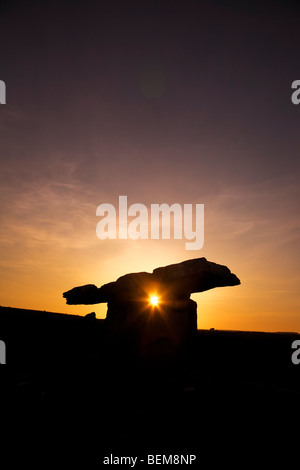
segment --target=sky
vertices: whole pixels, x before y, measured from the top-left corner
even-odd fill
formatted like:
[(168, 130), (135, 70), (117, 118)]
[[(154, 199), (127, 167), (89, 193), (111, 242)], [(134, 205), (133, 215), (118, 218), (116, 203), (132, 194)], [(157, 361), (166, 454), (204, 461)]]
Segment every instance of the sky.
[[(63, 291), (85, 284), (102, 285), (130, 272), (151, 271), (156, 267), (201, 257), (229, 267), (241, 280), (241, 286), (220, 288), (191, 296), (198, 304), (198, 328), (270, 331), (300, 331), (300, 256), (299, 181), (300, 107), (292, 103), (292, 81), (299, 79), (300, 10), (297, 2), (215, 1), (61, 1), (13, 1), (0, 3), (0, 79), (6, 84), (6, 103), (0, 105), (0, 305), (82, 315), (95, 310), (98, 318), (105, 318), (106, 305), (68, 306), (62, 296)], [(119, 195), (127, 195), (129, 204), (140, 203), (150, 208), (151, 204), (204, 204), (204, 246), (199, 250), (185, 250), (185, 240), (125, 240), (99, 239), (96, 234), (98, 205), (106, 203), (118, 206)]]

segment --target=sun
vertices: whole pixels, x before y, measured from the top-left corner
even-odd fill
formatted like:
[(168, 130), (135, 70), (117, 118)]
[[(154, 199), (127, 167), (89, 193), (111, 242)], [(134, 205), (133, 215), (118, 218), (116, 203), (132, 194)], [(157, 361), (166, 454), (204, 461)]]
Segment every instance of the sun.
[(158, 296), (153, 295), (151, 296), (150, 297), (150, 302), (152, 306), (158, 306), (159, 300)]

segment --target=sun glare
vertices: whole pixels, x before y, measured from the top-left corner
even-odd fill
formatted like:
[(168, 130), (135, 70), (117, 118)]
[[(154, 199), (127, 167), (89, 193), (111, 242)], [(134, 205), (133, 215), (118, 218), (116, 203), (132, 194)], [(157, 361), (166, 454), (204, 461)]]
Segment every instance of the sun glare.
[(150, 298), (150, 302), (152, 306), (157, 306), (159, 302), (159, 300), (158, 296), (151, 296)]

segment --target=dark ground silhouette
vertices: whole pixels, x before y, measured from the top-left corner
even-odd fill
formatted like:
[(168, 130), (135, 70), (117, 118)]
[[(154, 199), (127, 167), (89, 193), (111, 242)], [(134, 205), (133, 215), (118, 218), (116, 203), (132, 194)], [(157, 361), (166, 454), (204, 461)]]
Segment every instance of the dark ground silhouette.
[[(141, 359), (122, 341), (106, 341), (105, 321), (94, 318), (6, 308), (0, 307), (0, 339), (5, 340), (7, 351), (7, 365), (1, 367), (1, 396), (2, 454), (7, 453), (11, 464), (38, 463), (42, 469), (49, 462), (59, 468), (70, 468), (75, 463), (84, 468), (100, 468), (103, 457), (112, 454), (119, 456), (144, 456), (148, 454), (197, 454), (195, 468), (210, 468), (220, 464), (243, 467), (246, 463), (258, 467), (276, 462), (282, 457), (286, 461), (298, 447), (298, 436), (300, 393), (299, 368), (291, 362), (291, 343), (300, 336), (295, 333), (266, 333), (207, 330), (198, 330), (194, 339), (176, 356), (164, 355)], [(13, 444), (13, 453), (4, 443), (8, 441)], [(139, 469), (147, 463), (139, 463)]]

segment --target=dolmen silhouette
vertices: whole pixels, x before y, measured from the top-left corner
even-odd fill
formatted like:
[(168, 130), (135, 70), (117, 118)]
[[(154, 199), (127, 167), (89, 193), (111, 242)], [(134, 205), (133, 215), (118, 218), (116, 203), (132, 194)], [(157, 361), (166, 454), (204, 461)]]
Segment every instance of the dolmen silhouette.
[(91, 304), (104, 303), (108, 304), (107, 316), (105, 320), (108, 336), (112, 340), (123, 341), (138, 348), (139, 353), (147, 357), (172, 355), (190, 341), (194, 337), (197, 330), (197, 304), (189, 298), (192, 293), (202, 292), (217, 287), (240, 285), (240, 280), (225, 266), (208, 261), (204, 257), (153, 269), (152, 273), (144, 272), (132, 273), (119, 277), (116, 281), (105, 284), (99, 288), (91, 284), (74, 288), (62, 294), (68, 304)]

